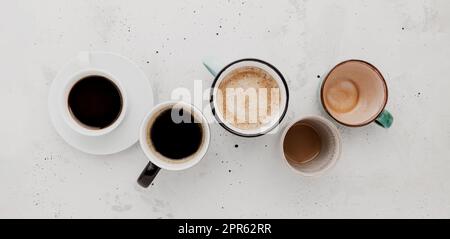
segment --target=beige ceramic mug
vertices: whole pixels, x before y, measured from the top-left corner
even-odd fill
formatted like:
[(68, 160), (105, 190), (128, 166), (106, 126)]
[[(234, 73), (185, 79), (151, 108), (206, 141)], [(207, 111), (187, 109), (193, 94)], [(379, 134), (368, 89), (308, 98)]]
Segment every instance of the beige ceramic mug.
[(317, 176), (321, 175), (328, 170), (333, 167), (339, 158), (341, 153), (341, 141), (339, 132), (335, 125), (328, 120), (320, 116), (305, 116), (297, 119), (291, 122), (285, 129), (281, 138), (281, 155), (284, 162), (293, 170), (303, 176)]
[(326, 112), (333, 118), (341, 124), (352, 127), (360, 127), (375, 122), (379, 125), (385, 128), (389, 128), (393, 122), (393, 117), (385, 108), (388, 98), (388, 90), (386, 82), (383, 76), (377, 68), (368, 62), (360, 60), (349, 60), (336, 65), (328, 74), (322, 83), (321, 92), (321, 98), (322, 104)]

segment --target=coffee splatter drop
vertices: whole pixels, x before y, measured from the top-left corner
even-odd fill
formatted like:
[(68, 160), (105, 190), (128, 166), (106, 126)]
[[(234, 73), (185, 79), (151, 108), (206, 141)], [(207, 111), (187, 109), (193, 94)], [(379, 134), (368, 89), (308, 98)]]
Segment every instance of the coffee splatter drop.
[(236, 143), (234, 147), (237, 148), (240, 146), (237, 144)]

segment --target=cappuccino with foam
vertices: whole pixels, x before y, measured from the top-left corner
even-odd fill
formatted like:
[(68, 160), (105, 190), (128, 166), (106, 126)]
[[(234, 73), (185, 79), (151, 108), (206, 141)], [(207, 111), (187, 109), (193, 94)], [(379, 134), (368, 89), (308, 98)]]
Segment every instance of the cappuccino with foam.
[(272, 75), (263, 69), (255, 66), (244, 66), (233, 70), (226, 75), (220, 83), (218, 87), (219, 92), (217, 98), (218, 111), (227, 122), (237, 128), (244, 130), (251, 130), (258, 129), (265, 126), (273, 121), (275, 117), (279, 117), (280, 105), (281, 99), (279, 85)]

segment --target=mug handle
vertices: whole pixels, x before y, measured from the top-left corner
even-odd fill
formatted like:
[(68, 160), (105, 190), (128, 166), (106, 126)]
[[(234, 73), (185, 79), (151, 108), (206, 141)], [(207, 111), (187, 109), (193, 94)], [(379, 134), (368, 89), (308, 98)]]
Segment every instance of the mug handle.
[(393, 122), (393, 118), (392, 114), (388, 111), (387, 110), (383, 110), (380, 115), (379, 115), (375, 121), (378, 125), (384, 128), (390, 128)]
[(213, 60), (208, 58), (209, 59), (203, 60), (203, 64), (206, 69), (210, 72), (212, 76), (216, 77), (218, 74), (218, 70), (216, 69), (222, 69), (219, 66), (219, 64)]
[(149, 187), (152, 182), (160, 170), (160, 168), (151, 162), (149, 162), (140, 175), (137, 181), (139, 185), (145, 188)]

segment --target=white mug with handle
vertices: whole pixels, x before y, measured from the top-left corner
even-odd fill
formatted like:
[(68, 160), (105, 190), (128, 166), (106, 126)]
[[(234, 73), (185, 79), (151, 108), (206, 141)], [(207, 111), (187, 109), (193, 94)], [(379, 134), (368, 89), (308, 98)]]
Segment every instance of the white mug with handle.
[[(107, 134), (117, 128), (123, 120), (126, 114), (128, 105), (127, 95), (125, 89), (119, 79), (114, 75), (105, 70), (91, 67), (90, 60), (90, 52), (80, 52), (78, 55), (78, 62), (82, 69), (72, 75), (65, 85), (63, 90), (61, 91), (60, 100), (60, 110), (62, 117), (68, 126), (77, 133), (88, 136), (99, 136)], [(121, 108), (119, 114), (111, 124), (103, 128), (98, 128), (83, 124), (72, 111), (69, 102), (69, 97), (76, 84), (82, 80), (93, 76), (99, 76), (108, 80), (112, 83), (119, 93)]]
[[(161, 169), (176, 171), (185, 170), (194, 166), (202, 160), (208, 149), (210, 141), (210, 131), (207, 119), (204, 116), (201, 111), (191, 104), (180, 102), (171, 101), (162, 103), (154, 107), (147, 115), (142, 122), (140, 132), (140, 145), (145, 154), (150, 161), (140, 175), (137, 181), (142, 187), (148, 187)], [(161, 143), (161, 139), (157, 138), (153, 138), (152, 133), (153, 127), (159, 116), (170, 110), (172, 112), (171, 119), (174, 123), (187, 124), (199, 124), (201, 133), (201, 138), (200, 136), (198, 147), (193, 153), (180, 158), (172, 158), (163, 152), (160, 151), (155, 143)], [(190, 144), (193, 142), (180, 142), (180, 139), (190, 137), (185, 135), (179, 135), (179, 137), (174, 136), (173, 140), (169, 141), (167, 146), (172, 150), (178, 150), (175, 148), (179, 148), (179, 144)], [(193, 116), (194, 122), (182, 122), (175, 118), (180, 110), (184, 112), (188, 112), (189, 116)], [(156, 137), (162, 137), (159, 133)]]

